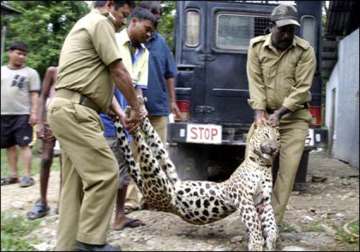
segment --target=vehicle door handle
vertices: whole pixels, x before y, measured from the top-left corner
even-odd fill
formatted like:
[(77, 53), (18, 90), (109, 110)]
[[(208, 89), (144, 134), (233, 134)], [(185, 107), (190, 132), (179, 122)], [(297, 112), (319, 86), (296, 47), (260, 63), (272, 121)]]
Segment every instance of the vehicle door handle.
[(195, 111), (195, 112), (200, 113), (211, 113), (215, 111), (215, 108), (211, 106), (203, 106), (199, 105), (201, 106), (196, 106)]
[(217, 58), (213, 55), (209, 54), (200, 54), (199, 56), (199, 60), (201, 61), (208, 62), (213, 61)]

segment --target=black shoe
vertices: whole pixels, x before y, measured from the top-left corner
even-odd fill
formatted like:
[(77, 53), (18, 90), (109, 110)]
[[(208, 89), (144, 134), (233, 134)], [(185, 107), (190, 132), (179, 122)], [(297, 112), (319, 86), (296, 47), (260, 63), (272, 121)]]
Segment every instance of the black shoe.
[(100, 245), (96, 245), (84, 243), (77, 241), (76, 242), (75, 247), (75, 251), (121, 251), (121, 250), (120, 246), (113, 246), (109, 244)]
[(307, 191), (307, 184), (305, 183), (295, 183), (294, 186), (293, 191), (298, 191), (299, 193), (303, 193)]

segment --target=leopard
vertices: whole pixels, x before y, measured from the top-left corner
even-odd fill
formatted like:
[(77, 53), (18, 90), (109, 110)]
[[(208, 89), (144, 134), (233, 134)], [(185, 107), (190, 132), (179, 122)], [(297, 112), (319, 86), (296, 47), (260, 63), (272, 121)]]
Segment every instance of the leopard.
[(278, 127), (274, 127), (267, 123), (260, 125), (253, 124), (251, 133), (246, 148), (244, 161), (240, 164), (227, 180), (220, 182), (193, 180), (181, 180), (177, 174), (176, 168), (159, 136), (152, 126), (148, 118), (144, 118), (137, 129), (131, 132), (132, 137), (138, 153), (138, 159), (135, 161), (122, 125), (116, 121), (117, 136), (121, 144), (128, 167), (129, 173), (143, 195), (147, 209), (171, 213), (178, 216), (187, 223), (198, 225), (208, 224), (222, 219), (238, 211), (241, 221), (246, 227), (248, 239), (248, 251), (262, 251), (265, 244), (268, 250), (275, 250), (278, 233), (278, 228), (276, 224), (274, 212), (271, 204), (272, 182), (272, 163), (279, 151), (280, 145), (280, 135)]

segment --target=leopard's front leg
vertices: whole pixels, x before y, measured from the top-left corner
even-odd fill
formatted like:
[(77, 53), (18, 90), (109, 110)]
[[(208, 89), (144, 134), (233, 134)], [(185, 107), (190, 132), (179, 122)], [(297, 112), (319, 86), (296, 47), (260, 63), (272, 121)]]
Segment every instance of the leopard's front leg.
[(250, 197), (245, 198), (241, 199), (241, 206), (239, 202), (238, 206), (240, 210), (241, 219), (242, 221), (245, 225), (247, 229), (249, 237), (248, 244), (248, 250), (251, 251), (261, 251), (263, 250), (264, 240), (261, 229), (261, 223), (255, 207), (253, 199)]
[(265, 237), (267, 250), (275, 250), (276, 246), (276, 241), (278, 237), (278, 228), (276, 222), (274, 212), (271, 203), (271, 198), (272, 184), (271, 180), (267, 180), (262, 183), (263, 187), (259, 195), (261, 198), (256, 206), (256, 209), (260, 218), (261, 224), (263, 229), (263, 233)]

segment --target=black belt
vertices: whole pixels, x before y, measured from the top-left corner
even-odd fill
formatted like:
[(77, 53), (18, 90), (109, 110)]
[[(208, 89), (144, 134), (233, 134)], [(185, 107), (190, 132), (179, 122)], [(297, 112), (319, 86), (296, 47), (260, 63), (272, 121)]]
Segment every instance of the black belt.
[(100, 107), (89, 98), (86, 96), (79, 93), (79, 92), (67, 89), (57, 89), (55, 93), (55, 97), (58, 97), (68, 99), (74, 101), (78, 104), (85, 106), (94, 110), (98, 113), (102, 111), (101, 110)]
[[(266, 112), (269, 114), (271, 114), (275, 112), (275, 110), (276, 110), (278, 109), (274, 109), (266, 108)], [(302, 109), (308, 109), (309, 107), (308, 103), (303, 103), (305, 104), (301, 104), (305, 107)]]

